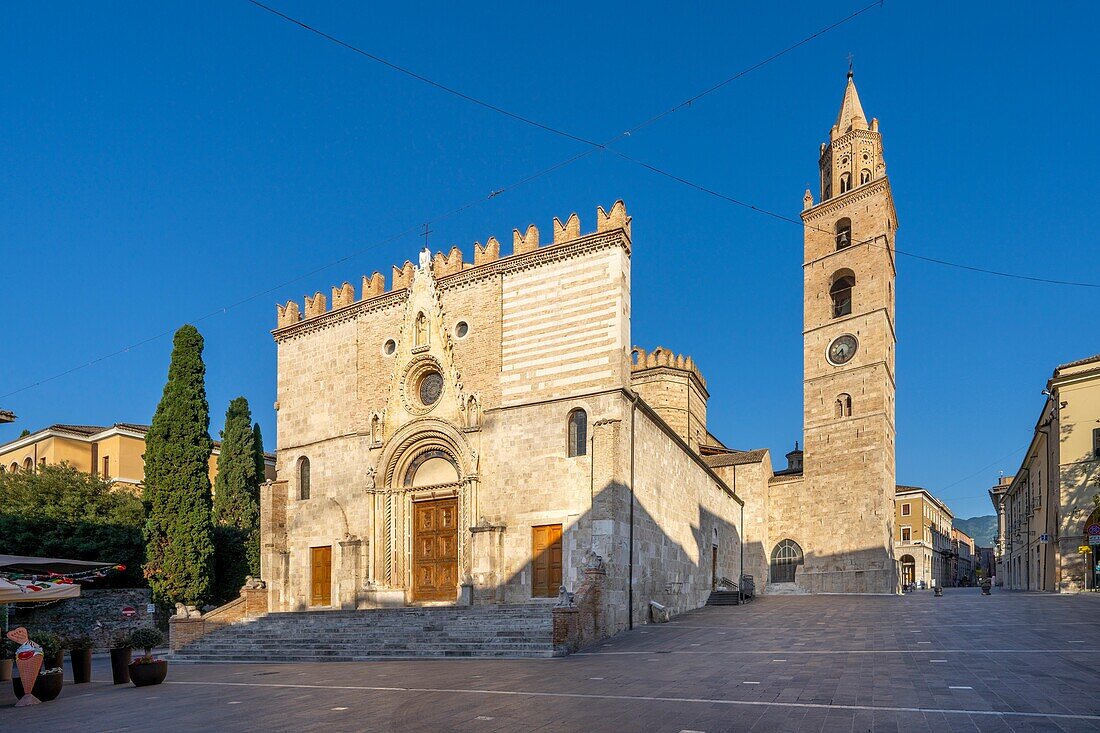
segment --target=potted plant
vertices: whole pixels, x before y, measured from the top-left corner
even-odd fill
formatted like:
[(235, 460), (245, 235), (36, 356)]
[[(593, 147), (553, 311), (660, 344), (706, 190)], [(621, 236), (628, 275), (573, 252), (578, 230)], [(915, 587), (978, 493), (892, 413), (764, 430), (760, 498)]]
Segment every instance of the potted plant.
[(142, 628), (133, 632), (130, 637), (130, 643), (131, 647), (144, 649), (144, 654), (133, 661), (129, 666), (130, 679), (137, 687), (160, 684), (165, 679), (168, 665), (167, 660), (157, 659), (152, 655), (152, 649), (162, 645), (164, 641), (164, 634), (155, 628)]
[(10, 681), (12, 678), (12, 672), (16, 647), (15, 643), (5, 638), (0, 638), (0, 681)]
[(85, 634), (76, 634), (65, 638), (65, 646), (68, 647), (73, 677), (73, 682), (77, 684), (91, 682), (91, 665), (94, 643), (91, 637)]
[(49, 632), (36, 632), (30, 635), (31, 640), (41, 646), (43, 651), (43, 670), (52, 669), (63, 668), (64, 650), (58, 636)]
[[(43, 649), (43, 662), (36, 680), (32, 686), (32, 693), (40, 702), (47, 702), (53, 700), (59, 696), (63, 687), (63, 652), (60, 641), (56, 635), (46, 632), (39, 632), (31, 635), (31, 639)], [(14, 677), (12, 681), (13, 690), (18, 700), (24, 696), (23, 680), (19, 677)]]
[(112, 634), (110, 654), (112, 670), (113, 684), (124, 684), (130, 682), (129, 667), (131, 660), (132, 649), (129, 639), (129, 634), (123, 631), (119, 631)]

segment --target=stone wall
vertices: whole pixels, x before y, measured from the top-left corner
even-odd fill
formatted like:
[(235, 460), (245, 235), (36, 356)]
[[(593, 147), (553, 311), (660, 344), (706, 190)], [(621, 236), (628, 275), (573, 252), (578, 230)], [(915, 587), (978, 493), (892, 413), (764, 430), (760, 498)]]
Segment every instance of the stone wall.
[[(148, 614), (147, 606), (152, 600), (152, 592), (148, 589), (118, 589), (90, 590), (82, 588), (80, 597), (61, 601), (44, 607), (12, 608), (9, 618), (10, 626), (25, 626), (32, 632), (47, 631), (62, 637), (81, 634), (91, 636), (97, 649), (110, 648), (114, 636), (129, 633), (139, 628), (165, 626), (166, 617), (161, 613)], [(132, 607), (137, 612), (133, 618), (127, 618), (121, 614), (124, 607)]]
[[(654, 413), (642, 403), (634, 413), (634, 577), (633, 610), (635, 623), (649, 622), (649, 601), (658, 601), (674, 615), (703, 606), (712, 591), (712, 577), (738, 579), (741, 567), (741, 506), (728, 489), (681, 440), (670, 435)], [(616, 535), (629, 537), (630, 497), (625, 495), (615, 515), (622, 528)], [(625, 474), (629, 477), (630, 424), (629, 420), (622, 422)], [(625, 579), (613, 576), (607, 581), (613, 593)], [(712, 549), (717, 548), (717, 567), (713, 568)]]

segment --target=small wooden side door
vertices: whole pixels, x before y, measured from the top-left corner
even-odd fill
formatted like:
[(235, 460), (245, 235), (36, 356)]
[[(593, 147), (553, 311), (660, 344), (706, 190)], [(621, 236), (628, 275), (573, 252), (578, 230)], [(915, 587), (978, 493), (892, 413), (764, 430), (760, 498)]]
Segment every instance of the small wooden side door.
[(331, 546), (311, 547), (311, 598), (310, 605), (315, 606), (331, 606), (331, 566), (332, 550)]
[(562, 582), (562, 524), (548, 525), (532, 527), (532, 597), (556, 597)]

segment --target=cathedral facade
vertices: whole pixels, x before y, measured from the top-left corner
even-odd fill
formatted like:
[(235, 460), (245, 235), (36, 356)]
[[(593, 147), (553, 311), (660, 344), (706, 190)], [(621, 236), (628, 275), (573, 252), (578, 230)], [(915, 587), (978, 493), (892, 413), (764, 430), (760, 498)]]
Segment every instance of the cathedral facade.
[(574, 590), (593, 566), (606, 571), (604, 599), (612, 631), (649, 620), (653, 603), (674, 614), (703, 605), (712, 591), (754, 575), (757, 588), (788, 583), (805, 591), (894, 592), (898, 580), (892, 549), (894, 478), (894, 212), (876, 119), (867, 122), (850, 76), (840, 114), (820, 155), (821, 202), (805, 197), (804, 451), (791, 452), (787, 469), (773, 472), (769, 451), (730, 449), (707, 430), (708, 393), (705, 379), (690, 357), (631, 345), (631, 221), (622, 202), (597, 211), (595, 232), (582, 234), (578, 216), (554, 221), (551, 242), (541, 243), (539, 229), (514, 230), (512, 252), (504, 257), (495, 237), (473, 247), (473, 263), (457, 248), (394, 267), (388, 286), (380, 273), (364, 278), (359, 296), (349, 282), (331, 290), (278, 308), (278, 480), (265, 486), (262, 499), (262, 567), (270, 610), (362, 609), (419, 604), (465, 605), (556, 602), (562, 590)]

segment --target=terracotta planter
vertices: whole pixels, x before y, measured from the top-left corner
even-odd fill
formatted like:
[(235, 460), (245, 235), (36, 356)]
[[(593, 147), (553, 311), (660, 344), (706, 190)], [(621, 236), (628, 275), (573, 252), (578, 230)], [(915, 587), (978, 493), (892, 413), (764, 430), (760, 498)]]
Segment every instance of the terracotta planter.
[(10, 681), (12, 678), (12, 674), (14, 659), (0, 659), (0, 681)]
[[(35, 683), (32, 692), (35, 698), (42, 702), (52, 701), (60, 695), (63, 687), (63, 672), (57, 672), (49, 674), (40, 674)], [(24, 696), (24, 689), (20, 677), (14, 677), (12, 681), (13, 689), (17, 700)]]
[(151, 662), (132, 662), (129, 666), (130, 679), (136, 687), (155, 685), (162, 683), (166, 677), (168, 665), (167, 660), (158, 660)]
[(124, 684), (130, 682), (129, 669), (132, 651), (130, 647), (115, 648), (110, 650), (113, 681), (113, 684)]
[(91, 676), (92, 649), (72, 649), (69, 653), (74, 683), (77, 684), (90, 682)]

